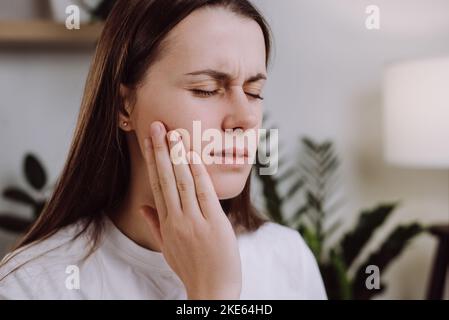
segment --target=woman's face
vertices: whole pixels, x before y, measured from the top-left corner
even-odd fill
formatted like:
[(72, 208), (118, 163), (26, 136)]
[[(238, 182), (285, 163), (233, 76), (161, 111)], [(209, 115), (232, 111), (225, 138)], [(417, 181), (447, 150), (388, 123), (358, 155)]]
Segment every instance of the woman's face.
[[(225, 133), (229, 137), (237, 134), (236, 129), (247, 130), (256, 130), (260, 128), (262, 117), (262, 100), (256, 96), (262, 96), (262, 89), (266, 78), (265, 53), (265, 44), (262, 30), (255, 21), (241, 17), (223, 8), (202, 8), (192, 13), (174, 28), (166, 37), (167, 45), (160, 55), (160, 59), (151, 66), (144, 80), (136, 92), (136, 101), (129, 119), (132, 127), (135, 131), (140, 151), (142, 151), (144, 138), (150, 136), (150, 124), (154, 121), (161, 121), (166, 127), (167, 131), (183, 128), (189, 133), (190, 137), (186, 143), (188, 150), (194, 150), (200, 154), (211, 141), (201, 141), (199, 145), (193, 144), (194, 134), (193, 129), (194, 121), (201, 125), (201, 132), (214, 128), (219, 134), (224, 149)], [(250, 172), (252, 164), (245, 158), (245, 164), (236, 166), (212, 163), (206, 165), (219, 199), (228, 199), (236, 196), (242, 191)], [(256, 151), (248, 145), (250, 153)], [(202, 150), (197, 150), (200, 145)]]

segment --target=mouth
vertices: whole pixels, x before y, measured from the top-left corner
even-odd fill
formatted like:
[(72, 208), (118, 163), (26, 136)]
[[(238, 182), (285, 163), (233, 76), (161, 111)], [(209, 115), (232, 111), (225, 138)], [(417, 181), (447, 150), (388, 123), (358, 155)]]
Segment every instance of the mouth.
[(227, 157), (238, 158), (236, 157), (247, 158), (248, 156), (248, 152), (246, 148), (240, 149), (238, 149), (234, 147), (234, 148), (225, 149), (217, 151), (213, 150), (211, 151), (210, 155), (213, 157)]

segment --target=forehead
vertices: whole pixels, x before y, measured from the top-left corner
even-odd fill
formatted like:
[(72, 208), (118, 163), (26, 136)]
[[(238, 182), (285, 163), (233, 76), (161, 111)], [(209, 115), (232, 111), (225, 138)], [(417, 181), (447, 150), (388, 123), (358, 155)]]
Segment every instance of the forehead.
[(161, 62), (165, 68), (175, 68), (183, 72), (193, 71), (200, 68), (211, 68), (230, 73), (238, 76), (250, 73), (265, 72), (265, 42), (261, 28), (254, 20), (238, 15), (226, 9), (218, 7), (206, 7), (195, 11), (178, 24), (167, 36), (165, 40), (168, 49), (163, 52)]

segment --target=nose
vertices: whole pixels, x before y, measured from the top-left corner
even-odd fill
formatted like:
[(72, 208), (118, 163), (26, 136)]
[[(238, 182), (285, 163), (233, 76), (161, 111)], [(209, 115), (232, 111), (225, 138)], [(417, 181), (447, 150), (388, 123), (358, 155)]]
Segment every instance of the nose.
[(247, 96), (241, 87), (235, 89), (230, 96), (226, 108), (227, 112), (223, 120), (223, 130), (230, 129), (234, 130), (239, 129), (245, 130), (256, 127), (258, 121), (259, 105), (252, 103), (248, 100)]

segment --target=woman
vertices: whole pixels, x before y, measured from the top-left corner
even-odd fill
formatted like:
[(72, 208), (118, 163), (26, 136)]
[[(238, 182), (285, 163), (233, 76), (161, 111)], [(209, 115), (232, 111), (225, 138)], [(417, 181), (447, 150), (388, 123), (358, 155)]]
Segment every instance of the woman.
[[(270, 50), (270, 35), (265, 20), (247, 0), (118, 0), (110, 14), (98, 44), (86, 85), (81, 111), (67, 161), (53, 194), (40, 217), (11, 254), (4, 258), (0, 271), (0, 297), (12, 299), (321, 299), (326, 297), (318, 267), (309, 249), (296, 231), (260, 218), (249, 200), (251, 163), (233, 164), (206, 162), (204, 150), (207, 143), (192, 139), (195, 123), (201, 123), (201, 130), (215, 130), (221, 138), (260, 128), (262, 116), (262, 93)], [(210, 153), (211, 158), (249, 159), (251, 150), (234, 148)], [(181, 152), (179, 156), (171, 152), (176, 146)]]

